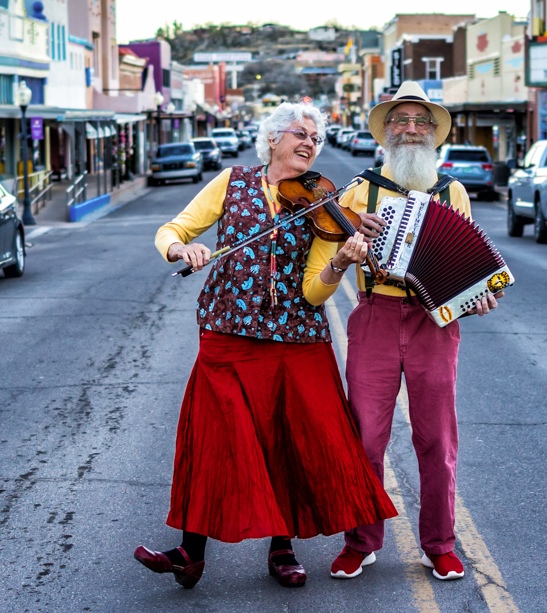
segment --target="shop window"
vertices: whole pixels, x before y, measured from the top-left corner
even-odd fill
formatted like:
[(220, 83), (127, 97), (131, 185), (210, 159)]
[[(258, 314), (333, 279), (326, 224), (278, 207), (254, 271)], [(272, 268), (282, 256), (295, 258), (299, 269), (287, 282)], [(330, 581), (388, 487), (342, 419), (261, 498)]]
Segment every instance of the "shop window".
[(0, 104), (14, 104), (13, 95), (13, 75), (0, 75)]

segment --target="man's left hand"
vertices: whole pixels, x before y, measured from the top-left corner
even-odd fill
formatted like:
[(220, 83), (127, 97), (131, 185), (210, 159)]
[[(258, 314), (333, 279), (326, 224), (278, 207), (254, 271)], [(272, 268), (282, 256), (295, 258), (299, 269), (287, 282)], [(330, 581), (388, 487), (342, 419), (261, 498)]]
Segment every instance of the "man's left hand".
[(476, 306), (472, 309), (468, 309), (468, 314), (476, 314), (482, 316), (487, 314), (498, 306), (497, 300), (504, 296), (504, 292), (500, 291), (493, 295), (489, 293), (487, 296), (483, 296), (481, 300), (476, 301)]

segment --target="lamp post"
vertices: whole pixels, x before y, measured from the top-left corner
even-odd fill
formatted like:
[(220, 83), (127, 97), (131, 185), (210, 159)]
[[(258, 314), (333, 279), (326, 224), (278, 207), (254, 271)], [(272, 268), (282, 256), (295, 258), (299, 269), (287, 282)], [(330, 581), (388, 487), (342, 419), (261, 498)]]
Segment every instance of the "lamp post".
[(28, 141), (27, 128), (26, 111), (32, 97), (32, 90), (27, 86), (25, 81), (21, 81), (17, 90), (16, 95), (17, 103), (21, 109), (21, 121), (22, 125), (21, 129), (22, 147), (23, 169), (24, 196), (23, 199), (23, 213), (22, 220), (25, 225), (36, 225), (36, 221), (32, 215), (29, 189), (28, 166)]
[(154, 98), (154, 102), (156, 106), (157, 110), (157, 144), (160, 145), (161, 143), (161, 106), (164, 101), (164, 97), (160, 91), (156, 91)]
[(174, 131), (173, 124), (173, 114), (175, 110), (175, 106), (173, 102), (171, 101), (167, 104), (166, 108), (166, 112), (170, 115), (170, 123), (169, 121), (170, 129), (170, 135), (169, 142), (173, 142), (173, 129)]

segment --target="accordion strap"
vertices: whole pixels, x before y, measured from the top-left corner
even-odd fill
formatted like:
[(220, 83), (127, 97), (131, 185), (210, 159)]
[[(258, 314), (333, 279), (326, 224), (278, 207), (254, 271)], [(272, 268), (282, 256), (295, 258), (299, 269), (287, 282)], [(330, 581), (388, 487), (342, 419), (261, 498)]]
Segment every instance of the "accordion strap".
[[(367, 169), (359, 175), (369, 181), (369, 187), (367, 209), (368, 213), (376, 213), (379, 187), (408, 196), (409, 191), (391, 180), (381, 175), (382, 166), (371, 169)], [(432, 195), (440, 194), (441, 202), (445, 202), (450, 206), (450, 193), (449, 186), (456, 178), (446, 174), (438, 173), (438, 181), (426, 192)], [(365, 285), (367, 298), (369, 297), (373, 287), (374, 281), (370, 273), (365, 272)], [(408, 297), (410, 298), (409, 290), (405, 287)], [(402, 287), (398, 283), (397, 287)]]

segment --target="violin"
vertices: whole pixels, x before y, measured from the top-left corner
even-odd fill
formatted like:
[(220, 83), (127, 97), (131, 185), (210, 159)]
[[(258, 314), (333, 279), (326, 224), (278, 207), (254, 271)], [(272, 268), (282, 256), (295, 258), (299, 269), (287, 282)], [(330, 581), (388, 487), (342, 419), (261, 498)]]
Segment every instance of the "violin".
[[(252, 236), (244, 237), (232, 244), (212, 253), (208, 265), (216, 260), (227, 256), (253, 242), (284, 226), (289, 222), (304, 216), (308, 217), (313, 215), (312, 231), (319, 237), (329, 241), (340, 242), (353, 235), (361, 224), (361, 219), (356, 213), (334, 202), (338, 196), (362, 182), (363, 178), (360, 173), (351, 181), (336, 191), (331, 181), (315, 172), (309, 171), (296, 179), (282, 181), (278, 187), (278, 199), (281, 205), (293, 212), (291, 215), (282, 219), (277, 223)], [(385, 282), (388, 273), (381, 269), (377, 259), (369, 248), (366, 260), (367, 264), (375, 281), (379, 283)], [(189, 276), (195, 271), (191, 265), (187, 265), (171, 275)]]
[[(326, 198), (335, 192), (335, 185), (320, 173), (309, 171), (303, 175), (294, 179), (282, 180), (278, 186), (278, 193), (277, 198), (280, 204), (294, 214), (301, 213), (309, 207), (309, 213), (303, 213), (312, 223), (311, 228), (314, 234), (325, 241), (334, 242), (341, 242), (354, 235), (362, 223), (360, 216), (349, 208), (343, 207), (338, 203), (336, 198)], [(366, 260), (370, 273), (376, 283), (383, 284), (389, 274), (381, 268), (377, 259), (369, 247)], [(318, 207), (314, 204), (322, 199), (328, 200)]]
[[(309, 214), (304, 215), (312, 222), (312, 230), (317, 237), (330, 242), (341, 242), (354, 235), (361, 224), (361, 219), (357, 213), (338, 204), (333, 198), (318, 208), (310, 208)], [(330, 180), (316, 172), (310, 171), (299, 177), (281, 181), (278, 187), (278, 194), (277, 198), (280, 204), (294, 214), (306, 208), (335, 191), (335, 186)]]

